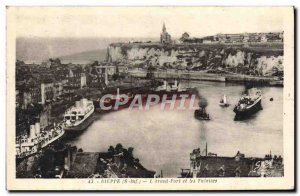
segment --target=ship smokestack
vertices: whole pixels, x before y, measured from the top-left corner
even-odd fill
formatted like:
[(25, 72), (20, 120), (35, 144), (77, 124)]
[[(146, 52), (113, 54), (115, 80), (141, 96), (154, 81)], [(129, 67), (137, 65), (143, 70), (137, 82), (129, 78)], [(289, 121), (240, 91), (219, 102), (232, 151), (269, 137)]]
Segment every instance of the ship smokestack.
[(35, 125), (30, 125), (30, 138), (34, 138), (35, 136)]
[(37, 122), (35, 124), (35, 133), (36, 135), (40, 134), (40, 124), (41, 123)]
[(119, 88), (117, 88), (117, 98), (119, 98)]
[(105, 74), (104, 73), (105, 77), (105, 84), (108, 85), (108, 72), (107, 68), (104, 69), (105, 71), (104, 70)]

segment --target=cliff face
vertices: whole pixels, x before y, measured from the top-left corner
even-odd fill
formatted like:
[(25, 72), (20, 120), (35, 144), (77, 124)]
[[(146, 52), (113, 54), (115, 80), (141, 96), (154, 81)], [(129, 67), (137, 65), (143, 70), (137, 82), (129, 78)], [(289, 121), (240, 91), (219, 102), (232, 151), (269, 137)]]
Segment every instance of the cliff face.
[(237, 45), (233, 46), (221, 45), (208, 45), (204, 46), (194, 45), (177, 45), (165, 46), (157, 44), (147, 45), (122, 44), (116, 45), (113, 44), (109, 46), (108, 55), (112, 62), (121, 62), (130, 67), (140, 67), (147, 68), (148, 66), (152, 66), (160, 68), (166, 68), (200, 70), (225, 70), (247, 74), (260, 75), (270, 75), (283, 70), (283, 52), (282, 45), (259, 45), (251, 46)]

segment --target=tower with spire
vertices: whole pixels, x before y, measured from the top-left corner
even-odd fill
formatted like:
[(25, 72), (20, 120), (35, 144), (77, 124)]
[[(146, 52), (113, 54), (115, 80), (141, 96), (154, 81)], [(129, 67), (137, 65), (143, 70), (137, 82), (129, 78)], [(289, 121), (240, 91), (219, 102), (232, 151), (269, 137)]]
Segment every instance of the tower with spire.
[(167, 32), (166, 28), (165, 23), (163, 23), (162, 32), (160, 36), (160, 42), (163, 44), (171, 43), (171, 35)]
[(163, 23), (163, 25), (162, 32), (165, 33), (166, 31), (165, 23)]

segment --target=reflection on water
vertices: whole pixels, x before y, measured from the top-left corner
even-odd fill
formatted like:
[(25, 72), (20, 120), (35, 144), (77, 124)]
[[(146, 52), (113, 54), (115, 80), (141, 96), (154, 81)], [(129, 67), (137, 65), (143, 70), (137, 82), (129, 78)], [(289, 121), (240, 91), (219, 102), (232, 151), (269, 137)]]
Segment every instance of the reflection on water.
[[(208, 152), (214, 152), (221, 156), (234, 156), (238, 150), (248, 156), (263, 156), (271, 150), (273, 154), (278, 154), (283, 155), (283, 141), (282, 137), (283, 123), (283, 88), (265, 87), (261, 89), (263, 93), (262, 105), (263, 109), (247, 120), (239, 121), (233, 121), (235, 114), (232, 110), (245, 88), (241, 85), (226, 85), (222, 83), (201, 82), (201, 84), (193, 83), (192, 85), (197, 87), (201, 96), (205, 97), (208, 103), (207, 110), (212, 119), (209, 121), (199, 121), (194, 118), (194, 111), (188, 110), (179, 111), (175, 110), (161, 111), (159, 105), (155, 106), (150, 111), (128, 110), (124, 110), (100, 116), (84, 133), (70, 142), (85, 151), (106, 151), (110, 145), (114, 145), (120, 143), (127, 147), (134, 146), (134, 156), (140, 159), (141, 163), (148, 169), (159, 171), (162, 169), (165, 177), (178, 177), (181, 168), (189, 168), (189, 153), (195, 148), (200, 147), (203, 151), (207, 141), (208, 147)], [(218, 104), (224, 93), (228, 96), (228, 100), (231, 105), (226, 108), (222, 108)], [(275, 98), (272, 102), (268, 99)]]

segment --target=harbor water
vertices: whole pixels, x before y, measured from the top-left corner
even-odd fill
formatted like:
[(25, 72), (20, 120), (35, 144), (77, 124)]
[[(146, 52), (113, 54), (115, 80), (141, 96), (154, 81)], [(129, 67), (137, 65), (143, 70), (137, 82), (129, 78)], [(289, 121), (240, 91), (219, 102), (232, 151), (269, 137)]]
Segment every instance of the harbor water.
[[(270, 152), (274, 155), (279, 155), (283, 156), (283, 88), (273, 87), (264, 87), (260, 88), (263, 94), (262, 103), (263, 109), (244, 121), (234, 121), (235, 113), (232, 111), (245, 89), (243, 85), (208, 82), (189, 83), (190, 85), (198, 88), (201, 97), (206, 99), (208, 105), (206, 109), (212, 119), (209, 121), (200, 121), (194, 118), (194, 110), (160, 110), (159, 105), (155, 106), (150, 110), (146, 111), (124, 109), (120, 111), (112, 112), (104, 115), (96, 114), (96, 121), (80, 135), (69, 141), (70, 144), (75, 145), (87, 152), (98, 152), (107, 151), (110, 145), (114, 146), (119, 143), (126, 147), (134, 147), (134, 156), (139, 159), (141, 164), (147, 169), (159, 172), (162, 170), (164, 177), (178, 177), (182, 168), (189, 168), (191, 150), (201, 147), (201, 151), (205, 151), (206, 142), (208, 147), (208, 152), (216, 153), (219, 156), (228, 156), (232, 157), (239, 151), (247, 157), (261, 157)], [(225, 108), (219, 106), (219, 101), (226, 93), (228, 101), (231, 105)], [(275, 99), (270, 102), (270, 98)]]

